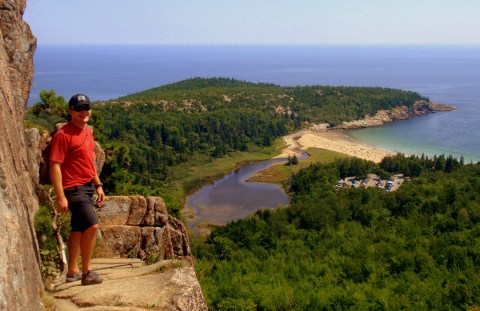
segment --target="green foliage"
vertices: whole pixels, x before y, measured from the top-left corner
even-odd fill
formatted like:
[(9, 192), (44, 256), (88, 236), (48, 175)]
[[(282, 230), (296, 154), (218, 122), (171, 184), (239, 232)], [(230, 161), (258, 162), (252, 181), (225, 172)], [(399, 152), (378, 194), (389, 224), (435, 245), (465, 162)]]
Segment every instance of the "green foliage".
[(101, 177), (109, 192), (113, 194), (166, 194), (165, 190), (179, 178), (179, 172), (175, 168), (188, 163), (197, 164), (198, 159), (219, 158), (236, 151), (248, 151), (255, 145), (262, 147), (272, 142), (274, 138), (287, 134), (287, 128), (282, 122), (282, 117), (258, 111), (248, 109), (238, 110), (220, 110), (209, 112), (188, 113), (172, 112), (167, 113), (159, 110), (151, 104), (126, 106), (107, 104), (97, 110), (105, 121), (106, 153), (106, 161)]
[[(40, 252), (42, 275), (44, 279), (56, 276), (60, 270), (60, 258), (58, 245), (54, 235), (54, 231), (52, 225), (52, 216), (51, 207), (47, 206), (41, 206), (34, 216), (34, 225), (38, 239)], [(64, 241), (67, 241), (70, 231), (70, 227), (68, 224), (70, 220), (68, 213), (62, 213), (58, 219), (58, 225), (61, 229), (60, 232)]]
[(25, 117), (26, 121), (30, 123), (38, 125), (47, 130), (51, 130), (56, 123), (65, 122), (67, 121), (67, 115), (68, 105), (63, 96), (57, 96), (53, 90), (45, 91), (47, 90), (42, 90), (39, 94), (41, 101), (34, 104), (28, 111)]
[(178, 82), (136, 93), (119, 98), (119, 100), (153, 100), (164, 97), (165, 95), (174, 92), (194, 91), (198, 90), (202, 91), (206, 89), (212, 89), (215, 91), (234, 88), (235, 89), (246, 90), (254, 88), (258, 88), (263, 90), (268, 89), (276, 89), (281, 88), (277, 85), (266, 83), (254, 83), (227, 78), (208, 78), (208, 79), (197, 77)]
[(156, 251), (151, 251), (150, 253), (149, 251), (145, 260), (145, 264), (148, 265), (154, 264), (160, 261), (161, 260), (163, 260), (162, 254), (160, 252)]
[(41, 101), (33, 105), (32, 110), (33, 114), (37, 115), (41, 112), (46, 112), (51, 115), (56, 115), (64, 119), (67, 119), (68, 113), (67, 114), (68, 105), (63, 96), (56, 96), (54, 90), (48, 90), (50, 91), (43, 90), (39, 94)]
[(296, 155), (294, 153), (293, 157), (289, 155), (287, 160), (287, 164), (285, 165), (298, 165), (299, 161)]
[[(381, 109), (389, 109), (404, 105), (411, 108), (417, 100), (429, 100), (417, 93), (388, 88), (312, 86), (282, 87), (273, 84), (261, 83), (253, 83), (225, 78), (194, 78), (167, 85), (122, 97), (116, 101), (144, 103), (154, 102), (164, 110), (170, 110), (209, 111), (228, 108), (250, 108), (265, 111), (272, 111), (279, 107), (285, 108), (282, 112), (297, 128), (303, 121), (329, 123), (334, 125), (344, 121), (362, 118), (368, 114), (372, 115)], [(185, 106), (186, 101), (189, 105)]]
[(58, 249), (40, 249), (41, 271), (42, 276), (43, 280), (56, 277), (61, 269), (60, 264), (60, 257)]
[(445, 157), (445, 155), (435, 156), (433, 158), (429, 158), (422, 154), (420, 157), (414, 155), (407, 157), (401, 154), (397, 154), (397, 155), (384, 158), (380, 164), (380, 168), (391, 173), (403, 173), (408, 176), (413, 177), (417, 177), (426, 171), (444, 171), (449, 173), (463, 166), (463, 160), (458, 160), (452, 156)]
[[(464, 310), (480, 304), (480, 242), (480, 164), (457, 166), (452, 170), (434, 165), (436, 159), (397, 156), (385, 161), (384, 168), (389, 175), (395, 172), (387, 170), (422, 162), (422, 173), (396, 191), (388, 193), (377, 188), (332, 190), (346, 163), (343, 159), (330, 164), (314, 164), (293, 176), (291, 186), (293, 193), (290, 207), (274, 211), (259, 211), (252, 217), (217, 228), (203, 241), (194, 240), (192, 249), (197, 260), (196, 267), (204, 295), (213, 310), (234, 309), (242, 304), (256, 310), (341, 310), (347, 309), (364, 310), (374, 309), (389, 310)], [(366, 166), (373, 170), (380, 169), (374, 163), (358, 162), (358, 166)]]

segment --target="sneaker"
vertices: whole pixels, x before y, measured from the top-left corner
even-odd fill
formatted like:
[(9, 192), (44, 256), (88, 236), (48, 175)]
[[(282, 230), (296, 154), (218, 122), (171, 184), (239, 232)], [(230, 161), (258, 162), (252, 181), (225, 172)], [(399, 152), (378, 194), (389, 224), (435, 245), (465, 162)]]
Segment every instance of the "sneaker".
[(103, 282), (103, 278), (93, 271), (92, 270), (88, 270), (87, 272), (82, 274), (82, 279), (81, 284), (84, 285), (90, 285), (99, 284)]
[(66, 278), (66, 282), (69, 283), (77, 281), (82, 279), (82, 273), (80, 272), (78, 272), (73, 274), (67, 273)]

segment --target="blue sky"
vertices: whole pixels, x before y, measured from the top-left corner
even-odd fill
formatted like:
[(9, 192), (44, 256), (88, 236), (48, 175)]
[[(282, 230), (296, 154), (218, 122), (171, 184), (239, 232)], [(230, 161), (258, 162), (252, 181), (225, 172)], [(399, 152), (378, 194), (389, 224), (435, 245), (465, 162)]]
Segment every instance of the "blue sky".
[(28, 0), (24, 19), (30, 25), (40, 44), (221, 44), (480, 44), (480, 1), (476, 0), (239, 0), (137, 0)]

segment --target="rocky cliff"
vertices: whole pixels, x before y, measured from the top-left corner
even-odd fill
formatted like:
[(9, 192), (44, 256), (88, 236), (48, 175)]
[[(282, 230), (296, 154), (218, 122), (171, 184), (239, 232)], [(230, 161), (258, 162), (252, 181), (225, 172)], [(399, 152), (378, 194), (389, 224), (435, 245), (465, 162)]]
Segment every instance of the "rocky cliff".
[(39, 208), (35, 192), (35, 186), (38, 176), (32, 167), (29, 159), (23, 125), (23, 117), (33, 78), (33, 56), (36, 46), (36, 39), (32, 34), (28, 25), (21, 19), (25, 8), (25, 0), (2, 0), (0, 4), (0, 155), (0, 298), (0, 310), (38, 310), (43, 308), (40, 299), (43, 286), (40, 274), (38, 251), (33, 223), (33, 214)]
[(406, 106), (397, 107), (390, 110), (380, 110), (373, 116), (367, 116), (363, 119), (347, 122), (343, 122), (335, 127), (339, 129), (349, 129), (370, 127), (379, 126), (395, 121), (408, 119), (417, 116), (438, 111), (448, 111), (455, 110), (455, 107), (450, 106), (443, 104), (436, 104), (428, 102), (422, 100), (415, 103), (411, 109)]
[(35, 233), (33, 226), (33, 215), (38, 207), (35, 191), (38, 175), (30, 165), (23, 125), (23, 117), (33, 78), (33, 56), (36, 46), (36, 40), (27, 24), (21, 19), (26, 5), (25, 0), (2, 0), (0, 4), (0, 155), (0, 298), (0, 310), (42, 310), (41, 297), (43, 285), (40, 274), (39, 259)]

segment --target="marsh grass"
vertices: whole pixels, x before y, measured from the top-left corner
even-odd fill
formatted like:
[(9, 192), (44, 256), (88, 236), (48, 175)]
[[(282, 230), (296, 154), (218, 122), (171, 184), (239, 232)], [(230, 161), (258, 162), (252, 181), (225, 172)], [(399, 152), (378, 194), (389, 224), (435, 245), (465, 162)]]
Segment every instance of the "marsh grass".
[(309, 167), (312, 163), (330, 163), (341, 158), (350, 157), (350, 156), (340, 153), (328, 150), (316, 148), (308, 148), (306, 151), (309, 157), (299, 161), (299, 164), (295, 165), (287, 165), (287, 158), (284, 163), (279, 163), (257, 173), (246, 181), (251, 182), (260, 182), (273, 183), (283, 185), (286, 183), (292, 174), (297, 173), (303, 168)]

